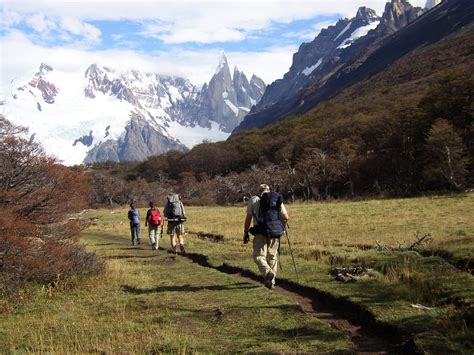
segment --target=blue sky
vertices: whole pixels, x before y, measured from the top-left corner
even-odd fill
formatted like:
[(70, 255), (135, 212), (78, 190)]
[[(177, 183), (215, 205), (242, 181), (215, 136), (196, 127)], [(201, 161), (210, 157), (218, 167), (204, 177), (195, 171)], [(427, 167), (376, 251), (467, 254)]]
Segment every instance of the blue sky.
[[(279, 1), (271, 0), (171, 1), (149, 0), (133, 1), (91, 0), (75, 1), (53, 0), (45, 1), (3, 0), (0, 6), (0, 36), (2, 87), (10, 79), (36, 69), (42, 61), (62, 70), (82, 71), (93, 62), (120, 70), (138, 69), (143, 71), (184, 76), (197, 84), (209, 80), (217, 64), (219, 53), (225, 51), (231, 66), (236, 65), (248, 75), (254, 73), (260, 76), (268, 83), (282, 77), (291, 64), (292, 55), (301, 43), (310, 41), (318, 34), (320, 29), (335, 23), (339, 18), (353, 17), (360, 6), (372, 7), (380, 15), (384, 9), (385, 0), (295, 0)], [(425, 0), (412, 0), (413, 5), (422, 6)]]

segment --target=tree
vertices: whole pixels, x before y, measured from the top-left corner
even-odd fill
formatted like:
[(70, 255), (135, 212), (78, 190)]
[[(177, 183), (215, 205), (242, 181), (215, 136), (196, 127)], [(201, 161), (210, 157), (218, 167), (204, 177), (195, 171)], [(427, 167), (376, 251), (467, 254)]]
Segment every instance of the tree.
[(467, 168), (469, 160), (465, 152), (465, 148), (459, 134), (455, 132), (451, 123), (443, 119), (437, 119), (431, 128), (425, 145), (426, 163), (424, 170), (424, 175), (430, 187), (435, 188), (446, 187), (458, 190), (463, 187), (468, 173)]
[(341, 162), (333, 158), (329, 153), (317, 148), (312, 148), (308, 149), (303, 159), (299, 160), (296, 167), (299, 172), (304, 176), (304, 183), (306, 186), (308, 198), (330, 198), (330, 186), (339, 180), (342, 172)]

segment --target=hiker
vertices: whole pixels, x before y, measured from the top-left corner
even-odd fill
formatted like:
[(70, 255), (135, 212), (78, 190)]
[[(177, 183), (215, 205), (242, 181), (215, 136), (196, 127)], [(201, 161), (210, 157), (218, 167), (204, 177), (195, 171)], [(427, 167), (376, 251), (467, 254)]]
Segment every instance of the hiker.
[(174, 193), (170, 193), (167, 197), (167, 201), (164, 208), (164, 215), (168, 221), (168, 225), (167, 232), (170, 236), (171, 246), (171, 252), (175, 254), (177, 253), (177, 242), (178, 240), (181, 254), (185, 255), (184, 242), (184, 223), (186, 219), (184, 206), (180, 199), (179, 195)]
[[(261, 184), (259, 188), (260, 196), (252, 196), (249, 201), (247, 207), (247, 211), (244, 226), (244, 244), (249, 243), (249, 232), (254, 235), (253, 244), (253, 257), (263, 277), (265, 286), (270, 289), (274, 287), (277, 270), (278, 254), (280, 243), (280, 238), (284, 233), (286, 223), (289, 217), (286, 209), (282, 201), (281, 195), (275, 192), (271, 192), (269, 186), (265, 184)], [(253, 218), (253, 228), (249, 227)]]
[(156, 250), (159, 248), (159, 244), (161, 237), (163, 219), (159, 211), (155, 206), (155, 203), (151, 201), (149, 204), (150, 209), (147, 212), (145, 222), (145, 226), (148, 226), (149, 237), (151, 244), (152, 250)]
[(136, 245), (141, 243), (140, 234), (140, 215), (139, 211), (135, 207), (134, 202), (130, 203), (130, 209), (128, 212), (128, 218), (130, 222), (131, 238), (132, 245)]

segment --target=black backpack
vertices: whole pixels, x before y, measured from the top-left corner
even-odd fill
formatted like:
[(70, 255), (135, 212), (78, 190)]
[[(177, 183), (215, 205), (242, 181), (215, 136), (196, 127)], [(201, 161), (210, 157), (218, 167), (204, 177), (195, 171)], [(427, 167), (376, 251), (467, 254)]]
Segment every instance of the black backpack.
[(260, 200), (260, 204), (257, 221), (259, 231), (266, 237), (275, 238), (280, 238), (284, 233), (284, 225), (280, 218), (280, 213), (281, 209), (282, 201), (281, 195), (275, 192), (269, 192), (263, 194)]

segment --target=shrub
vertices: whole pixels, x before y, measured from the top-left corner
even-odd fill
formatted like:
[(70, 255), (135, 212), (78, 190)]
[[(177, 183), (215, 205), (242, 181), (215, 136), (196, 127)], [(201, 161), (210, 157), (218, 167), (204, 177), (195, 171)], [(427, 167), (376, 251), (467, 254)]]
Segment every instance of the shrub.
[(0, 173), (0, 291), (4, 293), (12, 290), (15, 286), (28, 281), (51, 282), (73, 274), (87, 274), (101, 272), (102, 262), (93, 254), (86, 252), (83, 246), (78, 244), (76, 238), (83, 225), (76, 221), (64, 222), (68, 214), (79, 211), (86, 206), (89, 191), (86, 178), (80, 170), (67, 168), (46, 154), (38, 143), (24, 137), (26, 130), (11, 124), (0, 116), (0, 165), (2, 169)]

